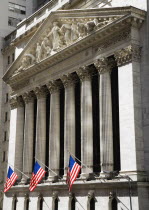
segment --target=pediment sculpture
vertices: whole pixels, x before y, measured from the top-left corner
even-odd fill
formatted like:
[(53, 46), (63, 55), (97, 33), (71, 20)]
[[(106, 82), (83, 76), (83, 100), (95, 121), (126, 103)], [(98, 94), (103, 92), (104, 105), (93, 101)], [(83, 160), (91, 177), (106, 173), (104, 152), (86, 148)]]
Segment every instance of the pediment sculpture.
[(53, 21), (52, 26), (46, 29), (44, 34), (41, 39), (40, 37), (36, 42), (32, 48), (33, 49), (26, 54), (24, 54), (24, 55), (20, 64), (20, 65), (15, 72), (15, 74), (17, 74), (23, 71), (33, 65), (40, 62), (44, 59), (50, 56), (71, 45), (89, 35), (99, 29), (109, 24), (118, 18), (119, 17), (101, 18), (96, 17), (96, 18), (85, 19), (81, 18), (79, 22), (78, 19), (72, 18), (74, 19), (68, 19), (68, 20), (64, 22), (60, 21)]

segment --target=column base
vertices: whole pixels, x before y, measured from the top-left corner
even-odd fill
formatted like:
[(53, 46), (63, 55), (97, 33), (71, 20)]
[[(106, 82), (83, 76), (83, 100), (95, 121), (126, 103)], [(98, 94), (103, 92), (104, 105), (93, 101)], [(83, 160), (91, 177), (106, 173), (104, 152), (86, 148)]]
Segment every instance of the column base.
[(57, 176), (49, 176), (46, 182), (49, 182), (54, 183), (59, 181), (59, 177)]
[(25, 178), (23, 177), (20, 182), (19, 184), (21, 185), (25, 185), (28, 184), (30, 179)]
[(96, 179), (94, 173), (82, 173), (81, 175), (81, 179), (84, 180), (88, 181), (95, 180)]
[(101, 171), (99, 176), (100, 178), (104, 178), (110, 180), (114, 179), (116, 175), (117, 177), (118, 173), (117, 171)]

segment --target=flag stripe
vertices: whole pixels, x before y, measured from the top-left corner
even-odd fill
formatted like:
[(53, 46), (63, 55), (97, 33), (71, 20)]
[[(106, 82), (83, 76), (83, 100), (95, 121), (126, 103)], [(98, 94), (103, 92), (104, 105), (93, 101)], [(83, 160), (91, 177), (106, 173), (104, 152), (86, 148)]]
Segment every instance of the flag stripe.
[(29, 190), (32, 191), (36, 188), (38, 183), (39, 183), (46, 172), (46, 171), (42, 169), (40, 165), (36, 162), (34, 168), (34, 170), (32, 174), (32, 178), (31, 178)]
[(68, 184), (69, 190), (70, 192), (72, 187), (72, 186), (78, 175), (80, 171), (81, 167), (70, 155), (69, 165), (67, 174), (67, 178), (66, 183)]
[(6, 182), (4, 188), (4, 192), (7, 192), (13, 185), (18, 177), (16, 173), (10, 168), (12, 167), (9, 167), (7, 175)]

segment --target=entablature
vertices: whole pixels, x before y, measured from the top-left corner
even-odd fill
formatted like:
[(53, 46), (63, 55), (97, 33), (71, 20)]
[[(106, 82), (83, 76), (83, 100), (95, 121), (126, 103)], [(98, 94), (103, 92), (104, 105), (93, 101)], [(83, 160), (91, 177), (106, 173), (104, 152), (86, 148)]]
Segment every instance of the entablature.
[(140, 27), (142, 23), (145, 18), (145, 12), (141, 10), (131, 7), (124, 7), (122, 8), (93, 9), (81, 10), (76, 10), (60, 11), (52, 12), (50, 16), (45, 20), (34, 35), (30, 40), (27, 45), (19, 56), (13, 64), (8, 70), (4, 76), (4, 81), (12, 87), (10, 88), (19, 87), (20, 83), (27, 85), (29, 79), (35, 75), (46, 70), (60, 62), (67, 59), (88, 48), (98, 46), (98, 50), (99, 54), (102, 49), (106, 48), (108, 41), (115, 42), (115, 41), (119, 35), (120, 39), (131, 38), (130, 34), (131, 32), (131, 27)]

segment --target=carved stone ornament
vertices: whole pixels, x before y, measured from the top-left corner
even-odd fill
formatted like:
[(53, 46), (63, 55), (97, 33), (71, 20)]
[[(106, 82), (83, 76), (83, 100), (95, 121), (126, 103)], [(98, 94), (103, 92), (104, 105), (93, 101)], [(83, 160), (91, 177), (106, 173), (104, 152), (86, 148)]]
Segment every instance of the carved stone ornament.
[(41, 98), (45, 98), (48, 93), (48, 91), (46, 87), (47, 86), (38, 86), (40, 87), (36, 87), (34, 90), (34, 92), (38, 99)]
[(39, 40), (38, 39), (32, 48), (28, 53), (24, 54), (19, 67), (16, 70), (14, 75), (16, 75), (20, 73), (34, 64), (37, 63), (50, 56), (80, 40), (94, 32), (102, 28), (116, 20), (119, 17), (113, 16), (115, 17), (99, 18), (97, 18), (99, 17), (87, 19), (88, 18), (83, 18), (78, 21), (78, 19), (70, 19), (63, 21), (65, 22), (59, 21), (57, 20), (52, 23), (52, 27), (48, 28), (47, 29)]
[(3, 78), (4, 81), (9, 84), (12, 88), (17, 86), (18, 82), (20, 84), (25, 80), (29, 80), (32, 76), (49, 68), (55, 65), (88, 48), (92, 48), (96, 47), (97, 53), (102, 50), (104, 50), (110, 45), (117, 42), (129, 37), (129, 41), (131, 41), (130, 33), (132, 25), (132, 21), (136, 20), (135, 22), (139, 23), (146, 19), (146, 12), (142, 10), (132, 7), (121, 7), (119, 8), (104, 8), (91, 9), (83, 10), (85, 9), (75, 10), (61, 10), (54, 11), (50, 13), (46, 20), (44, 20), (37, 31), (33, 35), (23, 50), (14, 62), (9, 68)]
[(15, 96), (16, 97), (12, 97), (9, 102), (10, 102), (10, 105), (11, 109), (14, 109), (18, 107), (23, 107), (24, 105), (24, 103), (22, 98), (20, 95), (19, 97)]
[(112, 66), (108, 59), (109, 58), (99, 58), (101, 59), (97, 59), (94, 63), (95, 66), (99, 73), (99, 74), (103, 74), (107, 72), (109, 72), (110, 73), (112, 69)]
[(49, 90), (51, 94), (59, 91), (60, 89), (61, 87), (62, 89), (62, 83), (59, 81), (55, 80), (53, 81), (49, 81), (48, 85), (47, 83), (46, 85)]
[(114, 55), (117, 62), (117, 65), (120, 66), (124, 65), (133, 61), (139, 62), (141, 57), (141, 47), (135, 44), (133, 44), (116, 52)]
[(34, 93), (32, 92), (27, 92), (22, 95), (23, 99), (26, 104), (34, 101), (35, 97)]
[(66, 74), (68, 75), (63, 75), (61, 78), (61, 79), (63, 83), (65, 88), (68, 88), (66, 87), (70, 86), (74, 85), (77, 80), (77, 77), (75, 75), (71, 74)]
[(93, 73), (93, 68), (92, 68), (88, 66), (85, 66), (81, 67), (76, 71), (81, 81), (88, 80), (90, 80)]

